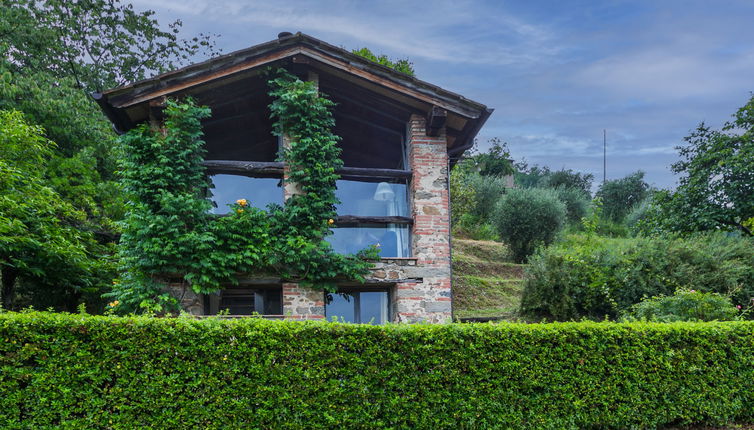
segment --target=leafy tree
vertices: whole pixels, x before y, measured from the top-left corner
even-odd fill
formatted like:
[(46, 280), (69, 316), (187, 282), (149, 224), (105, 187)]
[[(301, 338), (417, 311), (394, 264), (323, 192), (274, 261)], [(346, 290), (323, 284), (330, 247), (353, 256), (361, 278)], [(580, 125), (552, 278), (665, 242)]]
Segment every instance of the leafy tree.
[(535, 250), (538, 246), (551, 244), (566, 222), (566, 207), (558, 198), (554, 190), (530, 188), (515, 188), (510, 190), (499, 200), (492, 218), (500, 236), (508, 245), (512, 251), (514, 260), (518, 262), (524, 262)]
[(478, 142), (475, 141), (474, 147), (469, 151), (469, 155), (464, 160), (460, 162), (457, 168), (468, 173), (477, 173), (482, 176), (489, 177), (502, 177), (512, 175), (515, 171), (506, 142), (502, 142), (499, 138), (492, 138), (488, 141), (490, 148), (484, 153), (478, 151)]
[(574, 171), (570, 169), (564, 169), (553, 171), (548, 167), (535, 165), (529, 167), (526, 162), (521, 162), (516, 164), (515, 183), (522, 187), (530, 188), (534, 187), (547, 188), (572, 188), (578, 190), (588, 199), (591, 197), (591, 189), (594, 176), (589, 173), (582, 173)]
[(601, 184), (596, 196), (602, 200), (603, 208), (603, 212), (606, 218), (614, 222), (622, 222), (632, 209), (649, 195), (649, 186), (644, 180), (644, 171), (638, 171), (620, 179), (607, 181)]
[(390, 60), (386, 55), (376, 55), (369, 48), (364, 47), (364, 48), (352, 50), (353, 53), (369, 60), (373, 61), (382, 65), (411, 76), (415, 76), (415, 72), (413, 68), (413, 64), (407, 59)]
[(0, 275), (2, 282), (2, 301), (4, 307), (12, 309), (16, 303), (16, 288), (20, 281), (30, 281), (47, 286), (48, 291), (55, 289), (64, 289), (73, 297), (88, 291), (97, 290), (107, 276), (108, 261), (100, 255), (92, 255), (92, 250), (104, 248), (97, 247), (93, 235), (78, 228), (85, 220), (85, 214), (77, 210), (43, 182), (43, 166), (52, 152), (54, 143), (46, 139), (41, 128), (28, 123), (19, 111), (0, 111)]
[(702, 122), (685, 140), (687, 145), (678, 147), (682, 160), (672, 165), (673, 172), (682, 175), (678, 188), (674, 191), (669, 191), (657, 195), (655, 201), (660, 209), (647, 224), (666, 231), (687, 232), (714, 230), (736, 230), (747, 236), (754, 235), (752, 220), (754, 216), (754, 95), (734, 116), (734, 120), (726, 123), (721, 130), (712, 130)]
[(6, 0), (0, 10), (0, 34), (4, 43), (4, 56), (20, 70), (44, 71), (55, 77), (69, 77), (75, 79), (79, 87), (92, 91), (98, 91), (142, 79), (150, 75), (176, 68), (195, 55), (201, 53), (214, 53), (213, 37), (201, 34), (188, 40), (177, 37), (182, 25), (180, 19), (169, 24), (166, 29), (161, 28), (155, 19), (153, 11), (136, 12), (132, 5), (116, 0)]
[(568, 224), (576, 225), (581, 222), (582, 218), (586, 216), (589, 210), (590, 202), (581, 190), (575, 188), (563, 186), (558, 186), (555, 190), (557, 197), (565, 204)]
[[(82, 237), (97, 239), (83, 241), (87, 255), (107, 263), (118, 234), (116, 222), (122, 218), (124, 211), (123, 197), (115, 181), (115, 136), (109, 123), (87, 93), (118, 85), (177, 67), (198, 53), (214, 53), (212, 39), (203, 35), (187, 40), (179, 38), (180, 20), (161, 28), (152, 11), (138, 12), (129, 4), (116, 0), (7, 0), (0, 9), (0, 109), (18, 109), (32, 122), (43, 127), (46, 137), (57, 144), (46, 153), (46, 161), (36, 167), (38, 186), (55, 193), (55, 199), (77, 216), (66, 218), (69, 225), (77, 230)], [(55, 264), (38, 268), (45, 271), (44, 276), (26, 277), (17, 284), (25, 296), (55, 298), (74, 305), (81, 290), (53, 288), (41, 280), (62, 269)], [(98, 280), (91, 287), (103, 288), (111, 282), (101, 282), (104, 278), (113, 276), (112, 270), (100, 270), (97, 265), (80, 265), (97, 272), (88, 274)]]
[(574, 171), (570, 169), (563, 169), (551, 172), (551, 173), (545, 177), (543, 183), (539, 186), (545, 186), (551, 188), (564, 188), (573, 189), (579, 191), (585, 199), (589, 199), (591, 196), (591, 188), (594, 177), (591, 173), (582, 173)]

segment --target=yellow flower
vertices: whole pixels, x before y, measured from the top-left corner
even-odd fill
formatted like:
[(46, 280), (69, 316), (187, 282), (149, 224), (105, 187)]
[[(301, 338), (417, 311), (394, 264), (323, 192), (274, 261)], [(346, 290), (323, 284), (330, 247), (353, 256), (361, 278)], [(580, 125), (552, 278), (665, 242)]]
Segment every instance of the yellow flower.
[(335, 223), (336, 222), (332, 219), (329, 219), (328, 222), (329, 225), (331, 225)]
[(109, 303), (108, 305), (109, 307), (113, 307), (113, 308), (119, 305), (120, 302), (117, 300), (114, 301)]
[(247, 200), (245, 199), (240, 199), (236, 201), (237, 204), (243, 207), (247, 206), (248, 204)]
[(237, 209), (236, 212), (239, 213), (239, 214), (244, 212), (244, 210), (242, 209)]

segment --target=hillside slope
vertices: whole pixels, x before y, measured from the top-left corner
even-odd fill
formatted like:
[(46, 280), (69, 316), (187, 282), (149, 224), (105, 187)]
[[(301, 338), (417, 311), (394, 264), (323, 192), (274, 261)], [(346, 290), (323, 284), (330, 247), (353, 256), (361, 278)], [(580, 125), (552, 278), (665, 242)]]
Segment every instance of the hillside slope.
[(499, 242), (462, 239), (453, 238), (453, 302), (455, 318), (486, 317), (501, 317), (508, 320), (515, 319), (520, 304), (522, 289), (523, 269), (524, 265), (512, 263), (506, 246)]

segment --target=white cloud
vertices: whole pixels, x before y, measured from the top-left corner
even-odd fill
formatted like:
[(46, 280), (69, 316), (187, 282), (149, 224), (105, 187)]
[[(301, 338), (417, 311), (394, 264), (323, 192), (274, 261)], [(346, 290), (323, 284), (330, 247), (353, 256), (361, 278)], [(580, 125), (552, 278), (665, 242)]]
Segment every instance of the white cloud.
[(299, 1), (282, 4), (263, 1), (226, 0), (222, 1), (198, 0), (163, 0), (157, 1), (135, 0), (141, 7), (168, 9), (183, 15), (189, 14), (220, 23), (226, 27), (250, 25), (294, 31), (334, 34), (359, 41), (371, 47), (376, 46), (413, 59), (423, 59), (448, 63), (508, 65), (535, 62), (559, 52), (553, 36), (545, 27), (526, 22), (512, 15), (501, 12), (497, 8), (489, 9), (477, 2), (451, 1), (433, 3), (431, 8), (424, 2), (361, 2), (339, 1), (315, 4)]

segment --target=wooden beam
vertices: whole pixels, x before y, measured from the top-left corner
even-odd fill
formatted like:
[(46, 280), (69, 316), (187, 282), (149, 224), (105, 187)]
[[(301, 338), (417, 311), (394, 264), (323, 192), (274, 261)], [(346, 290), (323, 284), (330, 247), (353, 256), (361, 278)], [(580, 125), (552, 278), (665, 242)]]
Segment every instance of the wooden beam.
[[(205, 160), (202, 165), (212, 172), (220, 173), (239, 174), (253, 176), (258, 174), (263, 175), (272, 175), (274, 174), (282, 176), (285, 163), (278, 162), (241, 161), (235, 160)], [(360, 178), (389, 179), (409, 179), (413, 173), (409, 170), (389, 169), (346, 167), (342, 167), (336, 171), (345, 179)]]
[(263, 175), (263, 176), (272, 175), (277, 175), (282, 176), (283, 173), (284, 163), (280, 162), (239, 161), (237, 160), (206, 160), (201, 164), (212, 173), (217, 173), (240, 174), (248, 176)]
[(413, 220), (411, 217), (397, 216), (364, 216), (340, 215), (335, 220), (337, 225), (350, 224), (398, 224), (409, 225), (413, 224)]
[(371, 168), (344, 167), (337, 170), (337, 173), (341, 175), (341, 177), (345, 179), (352, 178), (373, 178), (396, 179), (408, 179), (413, 175), (411, 170)]
[(426, 125), (426, 135), (434, 137), (439, 136), (441, 129), (445, 126), (447, 119), (447, 111), (437, 106), (432, 106), (427, 116)]

